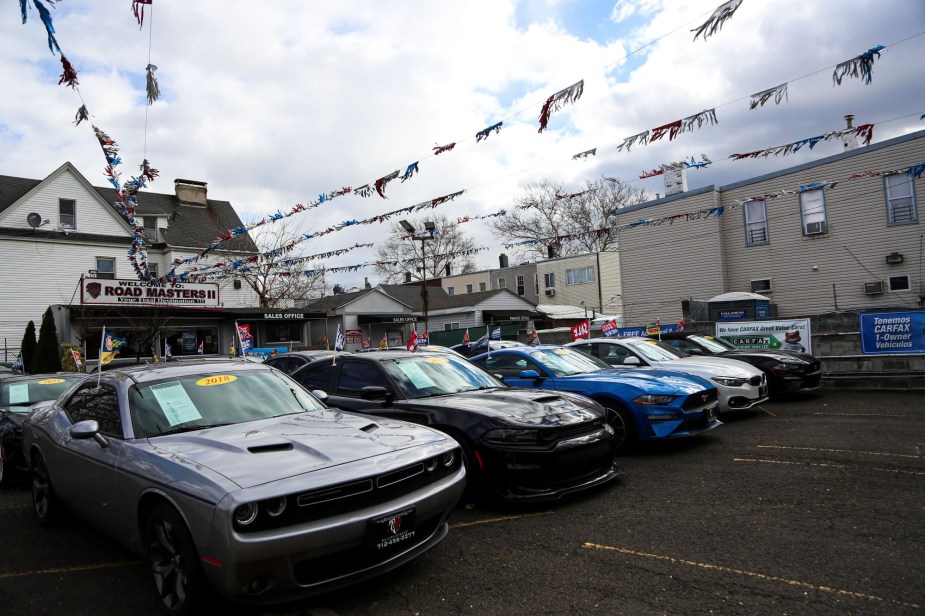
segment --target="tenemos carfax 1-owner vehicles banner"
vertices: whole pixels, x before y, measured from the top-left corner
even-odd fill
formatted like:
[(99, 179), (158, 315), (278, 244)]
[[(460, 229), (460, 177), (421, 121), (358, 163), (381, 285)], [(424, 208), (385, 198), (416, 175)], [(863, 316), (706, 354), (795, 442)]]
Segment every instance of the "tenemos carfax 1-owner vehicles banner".
[(860, 325), (863, 353), (868, 354), (912, 353), (917, 354), (925, 353), (925, 311), (910, 311), (906, 312), (874, 313), (860, 314)]

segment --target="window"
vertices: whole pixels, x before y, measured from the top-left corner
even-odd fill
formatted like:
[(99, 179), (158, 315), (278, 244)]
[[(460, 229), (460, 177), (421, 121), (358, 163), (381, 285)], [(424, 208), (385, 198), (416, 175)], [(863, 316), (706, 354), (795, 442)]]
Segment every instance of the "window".
[(348, 362), (343, 365), (341, 369), (337, 390), (337, 394), (347, 396), (360, 397), (362, 388), (369, 386), (380, 386), (389, 389), (388, 383), (383, 375), (377, 365), (354, 362)]
[(62, 228), (69, 229), (76, 229), (76, 201), (72, 199), (59, 199), (59, 223)]
[(499, 289), (505, 289), (506, 287), (506, 280), (503, 278), (498, 278), (497, 280)]
[(453, 296), (455, 294), (455, 290), (454, 287), (447, 287), (446, 289), (447, 293), (449, 296)]
[(466, 284), (465, 287), (465, 291), (467, 294), (473, 292), (473, 285), (471, 284)]
[(567, 285), (585, 284), (594, 282), (594, 271), (593, 267), (583, 267), (585, 268), (570, 269), (566, 271), (567, 277)]
[(460, 328), (460, 324), (459, 322), (455, 322), (453, 323), (445, 323), (444, 326), (444, 331), (451, 331), (456, 330)]
[(801, 216), (804, 236), (814, 235), (827, 233), (827, 220), (824, 193), (823, 189), (817, 189), (813, 190), (808, 190), (800, 193)]
[(104, 258), (96, 257), (96, 274), (98, 278), (115, 279), (115, 258)]
[(538, 296), (540, 291), (539, 288), (539, 279), (538, 274), (534, 273), (534, 285), (535, 289), (534, 293)]
[(483, 291), (482, 292), (487, 290), (487, 283), (483, 282), (480, 282), (479, 285), (479, 291)]
[(323, 391), (330, 392), (330, 387), (332, 378), (337, 366), (331, 362), (309, 368), (303, 369), (294, 374), (293, 377), (308, 390), (312, 390), (319, 389)]
[(153, 243), (158, 241), (157, 217), (153, 217), (145, 216), (142, 223), (145, 230), (145, 236), (149, 243)]
[(545, 288), (555, 288), (555, 272), (544, 273)]
[(906, 275), (902, 276), (896, 276), (888, 278), (889, 284), (889, 288), (891, 291), (910, 290), (910, 283), (909, 276)]
[(123, 437), (119, 403), (116, 390), (108, 385), (97, 387), (95, 383), (84, 386), (72, 396), (65, 406), (65, 411), (72, 423), (89, 420), (97, 421), (101, 432), (119, 438)]
[(155, 263), (151, 263), (149, 261), (147, 265), (148, 271), (152, 277), (156, 278), (160, 277), (158, 275), (158, 265)]
[(302, 323), (297, 321), (287, 321), (265, 321), (266, 342), (302, 342)]
[(521, 296), (525, 295), (525, 277), (522, 275), (516, 275), (516, 291), (517, 295)]
[(893, 174), (884, 176), (888, 221), (888, 225), (897, 225), (914, 224), (918, 222), (914, 188), (914, 183), (907, 174)]
[(760, 245), (769, 243), (766, 202), (762, 200), (753, 200), (745, 203), (744, 213), (746, 234), (746, 245)]

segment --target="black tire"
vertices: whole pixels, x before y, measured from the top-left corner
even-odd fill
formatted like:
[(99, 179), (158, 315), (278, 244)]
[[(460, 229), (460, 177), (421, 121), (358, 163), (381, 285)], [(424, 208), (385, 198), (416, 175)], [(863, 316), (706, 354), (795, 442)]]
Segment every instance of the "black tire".
[(607, 421), (614, 431), (614, 452), (623, 452), (630, 448), (635, 441), (635, 427), (629, 412), (613, 403), (603, 404), (607, 413)]
[(176, 510), (167, 503), (160, 503), (153, 508), (146, 521), (145, 534), (148, 558), (159, 608), (162, 612), (176, 616), (203, 613), (207, 592), (206, 581), (194, 543), (184, 522)]
[(6, 459), (8, 454), (6, 446), (0, 444), (0, 489), (9, 487), (11, 480), (11, 476), (13, 468), (11, 463), (7, 469)]
[(59, 505), (44, 458), (41, 453), (35, 452), (32, 458), (32, 484), (33, 508), (40, 524), (44, 526), (50, 526), (54, 524), (58, 516)]

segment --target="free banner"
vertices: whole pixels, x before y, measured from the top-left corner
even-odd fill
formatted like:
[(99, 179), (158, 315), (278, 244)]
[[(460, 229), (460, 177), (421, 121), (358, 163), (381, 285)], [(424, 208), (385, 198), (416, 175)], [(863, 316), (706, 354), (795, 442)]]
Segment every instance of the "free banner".
[(798, 351), (812, 354), (810, 322), (808, 319), (796, 319), (785, 321), (754, 321), (716, 322), (716, 336), (740, 348), (749, 349), (782, 350)]
[(912, 312), (866, 313), (860, 315), (860, 327), (862, 343), (862, 352), (866, 354), (925, 353), (925, 311), (914, 311)]

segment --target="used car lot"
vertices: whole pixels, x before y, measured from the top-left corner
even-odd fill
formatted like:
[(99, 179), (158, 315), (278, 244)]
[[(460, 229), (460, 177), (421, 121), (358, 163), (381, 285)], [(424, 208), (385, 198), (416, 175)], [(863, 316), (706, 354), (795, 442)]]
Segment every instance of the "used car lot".
[[(729, 417), (723, 428), (695, 438), (642, 446), (619, 459), (627, 469), (625, 480), (565, 501), (528, 507), (458, 508), (450, 519), (450, 533), (442, 543), (414, 562), (362, 585), (271, 609), (220, 608), (226, 614), (316, 616), (379, 614), (693, 614), (915, 614), (925, 608), (922, 511), (925, 507), (925, 393), (840, 391), (827, 389), (774, 402)], [(6, 492), (1, 502), (0, 602), (6, 616), (44, 613), (153, 615), (146, 564), (82, 522), (70, 521), (49, 532), (38, 527), (31, 510), (29, 486), (23, 483)]]

